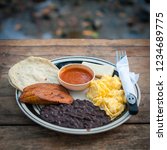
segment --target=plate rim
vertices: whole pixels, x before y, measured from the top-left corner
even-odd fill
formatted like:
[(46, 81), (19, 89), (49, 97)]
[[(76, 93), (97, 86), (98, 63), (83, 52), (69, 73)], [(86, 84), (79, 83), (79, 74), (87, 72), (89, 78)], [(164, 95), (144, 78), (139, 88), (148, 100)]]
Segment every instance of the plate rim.
[[(82, 135), (95, 134), (107, 131), (115, 128), (119, 126), (124, 123), (131, 118), (132, 114), (131, 116), (128, 111), (122, 116), (126, 115), (124, 119), (119, 121), (119, 120), (121, 117), (117, 120), (116, 120), (117, 122), (114, 121), (106, 125), (90, 129), (91, 130), (83, 129), (76, 129), (63, 127), (53, 124), (52, 124), (48, 122), (43, 120), (34, 114), (29, 110), (30, 114), (26, 111), (24, 107), (27, 107), (26, 104), (20, 102), (18, 94), (20, 91), (16, 89), (15, 94), (16, 101), (19, 107), (24, 114), (30, 119), (39, 125), (40, 125), (48, 129), (54, 130), (55, 131), (69, 134)], [(67, 59), (86, 59), (91, 59), (104, 62), (115, 67), (115, 63), (114, 65), (112, 62), (99, 58), (95, 57), (83, 56), (64, 56), (66, 57), (62, 57), (56, 58), (51, 60), (51, 62), (55, 64), (54, 61), (57, 61)], [(136, 90), (137, 90), (138, 98), (138, 106), (139, 106), (141, 99), (141, 94), (140, 89), (138, 85), (139, 84), (135, 84)], [(35, 117), (35, 118), (33, 117), (34, 115)], [(30, 115), (32, 114), (33, 116)], [(84, 60), (80, 60), (82, 61)]]

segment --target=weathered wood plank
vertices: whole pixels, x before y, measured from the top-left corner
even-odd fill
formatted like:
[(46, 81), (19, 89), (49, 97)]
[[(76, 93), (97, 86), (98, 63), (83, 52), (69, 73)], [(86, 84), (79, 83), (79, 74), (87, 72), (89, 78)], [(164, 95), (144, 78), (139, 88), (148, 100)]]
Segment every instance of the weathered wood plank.
[(146, 93), (150, 93), (150, 77), (149, 73), (145, 74), (147, 73), (143, 74), (140, 74), (139, 80), (138, 83), (140, 90), (142, 94)]
[(44, 46), (58, 45), (69, 46), (74, 46), (72, 45), (79, 46), (94, 46), (92, 45), (99, 46), (97, 45), (102, 46), (149, 46), (150, 44), (150, 40), (142, 39), (127, 39), (115, 40), (97, 39), (96, 40), (92, 39), (47, 39), (44, 40), (40, 39), (31, 39), (29, 40), (1, 40), (0, 42), (0, 46)]
[(23, 56), (23, 55), (28, 57), (29, 56), (31, 55), (38, 56), (38, 55), (43, 56), (54, 55), (56, 58), (57, 54), (58, 56), (69, 55), (86, 55), (90, 53), (96, 55), (96, 57), (107, 56), (115, 56), (115, 50), (126, 50), (128, 56), (130, 57), (134, 56), (145, 57), (150, 55), (149, 51), (149, 47), (133, 47), (135, 46), (129, 47), (117, 47), (109, 46), (105, 47), (101, 46), (37, 46), (39, 47), (33, 46), (29, 46), (31, 47), (25, 46), (21, 47), (17, 46), (12, 47), (6, 46), (2, 47), (0, 47), (0, 56), (2, 57)]
[(111, 149), (116, 150), (135, 150), (133, 149), (140, 150), (148, 150), (149, 148), (149, 126), (148, 124), (142, 125), (137, 124), (139, 125), (123, 125), (107, 132), (94, 135), (81, 136), (79, 135), (72, 135), (64, 134), (45, 129), (45, 128), (37, 126), (1, 126), (0, 131), (0, 149), (4, 149), (5, 150), (9, 149), (16, 150), (20, 149), (29, 150), (56, 150), (66, 149), (71, 150), (76, 149), (83, 150), (87, 149), (92, 150), (98, 150), (96, 149), (105, 150)]
[[(150, 61), (149, 57), (129, 57), (128, 60), (129, 60), (130, 70), (137, 73), (148, 73), (149, 71), (150, 66), (150, 62), (148, 61)], [(7, 73), (11, 66), (12, 66), (16, 63), (28, 57), (22, 56), (18, 56), (20, 57), (12, 56), (14, 57), (10, 57), (10, 59), (6, 58), (7, 59), (0, 57), (0, 63), (1, 61), (0, 68), (0, 74), (2, 74)], [(106, 56), (104, 57), (99, 57), (101, 58), (108, 61), (113, 63), (113, 65), (115, 61), (115, 57)], [(53, 55), (49, 55), (44, 57), (45, 58), (47, 58), (52, 60), (53, 59), (57, 58), (59, 57), (55, 57)], [(92, 56), (94, 55), (90, 55), (88, 56)]]
[[(13, 124), (35, 124), (22, 113), (15, 100), (15, 96), (10, 96), (8, 97), (0, 97), (0, 116), (0, 125)], [(149, 102), (150, 104), (150, 99), (149, 94), (143, 94), (141, 98), (141, 101), (139, 109), (140, 110), (138, 114), (138, 115), (132, 117), (127, 123), (149, 123), (150, 119), (149, 117), (150, 111)]]

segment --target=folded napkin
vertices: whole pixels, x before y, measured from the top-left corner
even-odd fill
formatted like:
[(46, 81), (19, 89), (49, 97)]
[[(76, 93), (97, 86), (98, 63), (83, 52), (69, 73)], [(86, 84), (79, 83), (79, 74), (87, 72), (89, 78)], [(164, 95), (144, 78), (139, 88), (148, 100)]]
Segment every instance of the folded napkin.
[(129, 65), (127, 56), (124, 56), (121, 60), (117, 62), (116, 67), (119, 74), (119, 77), (122, 83), (123, 88), (125, 92), (125, 94), (126, 98), (129, 94), (133, 94), (136, 98), (137, 97), (134, 87), (134, 86), (137, 82), (139, 78), (139, 74), (135, 74), (134, 72), (129, 72)]

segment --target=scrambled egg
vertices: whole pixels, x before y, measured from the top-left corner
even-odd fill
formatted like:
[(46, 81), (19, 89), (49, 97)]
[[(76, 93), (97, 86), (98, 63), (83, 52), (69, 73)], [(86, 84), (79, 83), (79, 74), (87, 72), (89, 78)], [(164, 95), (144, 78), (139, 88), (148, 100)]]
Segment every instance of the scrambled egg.
[(120, 81), (119, 77), (115, 76), (113, 77), (109, 75), (105, 75), (100, 79), (93, 80), (90, 84), (89, 91), (87, 92), (87, 96), (94, 104), (95, 105), (100, 107), (105, 110), (106, 114), (108, 115), (113, 119), (119, 115), (123, 112), (125, 108), (126, 98), (124, 92), (121, 87), (122, 87), (121, 81)]

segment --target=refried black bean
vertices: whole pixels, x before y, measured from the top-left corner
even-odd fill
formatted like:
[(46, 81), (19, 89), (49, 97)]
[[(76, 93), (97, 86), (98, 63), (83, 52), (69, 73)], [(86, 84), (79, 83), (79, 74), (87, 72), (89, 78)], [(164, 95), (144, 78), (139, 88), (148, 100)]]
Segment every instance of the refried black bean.
[(90, 101), (86, 100), (81, 100), (77, 99), (71, 104), (63, 104), (49, 105), (45, 106), (41, 109), (40, 114), (41, 118), (46, 121), (63, 127), (81, 129), (89, 129), (102, 126), (107, 124), (111, 122), (111, 121), (110, 117), (106, 115), (105, 111), (102, 110), (98, 107), (92, 104)]

